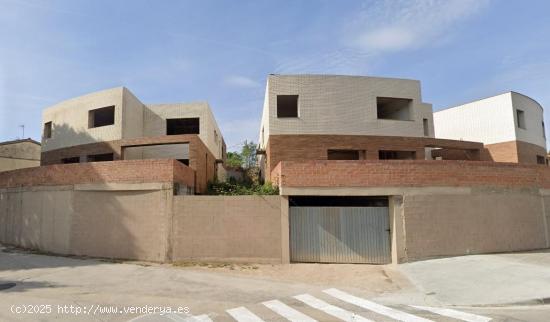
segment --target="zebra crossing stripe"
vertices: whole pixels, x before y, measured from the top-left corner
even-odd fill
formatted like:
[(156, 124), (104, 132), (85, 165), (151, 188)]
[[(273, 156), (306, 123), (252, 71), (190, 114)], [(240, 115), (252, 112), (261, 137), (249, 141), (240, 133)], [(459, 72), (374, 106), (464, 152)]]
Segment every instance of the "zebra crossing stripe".
[(208, 315), (204, 314), (205, 315), (194, 316), (187, 318), (183, 321), (190, 322), (213, 322), (212, 319), (210, 319)]
[(313, 319), (306, 315), (294, 309), (280, 301), (276, 300), (267, 301), (262, 303), (262, 304), (283, 317), (292, 322), (317, 322), (317, 320)]
[(301, 294), (293, 297), (309, 306), (324, 312), (332, 316), (344, 321), (373, 322), (373, 321), (356, 314), (335, 306), (325, 302), (312, 296), (308, 294)]
[(240, 307), (232, 309), (226, 310), (226, 312), (239, 322), (264, 322), (263, 320), (253, 313), (244, 307)]
[(473, 314), (445, 308), (439, 308), (422, 306), (408, 305), (417, 309), (431, 312), (440, 315), (468, 322), (487, 322), (492, 320), (492, 318), (487, 317)]
[(377, 313), (383, 315), (387, 316), (399, 321), (406, 322), (433, 322), (433, 321), (423, 318), (404, 312), (400, 311), (375, 303), (352, 295), (336, 289), (332, 288), (331, 289), (323, 290), (323, 292), (332, 296), (338, 299), (358, 306)]

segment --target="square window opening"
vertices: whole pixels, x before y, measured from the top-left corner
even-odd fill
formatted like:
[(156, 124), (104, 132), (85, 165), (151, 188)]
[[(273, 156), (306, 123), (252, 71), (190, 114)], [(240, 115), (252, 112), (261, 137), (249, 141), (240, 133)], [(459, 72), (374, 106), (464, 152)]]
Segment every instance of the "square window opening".
[(195, 134), (200, 134), (200, 118), (179, 118), (177, 119), (167, 119), (166, 122), (167, 135)]
[(429, 124), (428, 119), (424, 118), (423, 121), (423, 126), (424, 136), (429, 136)]
[(379, 153), (379, 159), (382, 160), (415, 160), (416, 158), (416, 151), (396, 151), (380, 150)]
[(298, 95), (277, 95), (277, 118), (298, 118)]
[(80, 157), (70, 157), (68, 158), (64, 158), (60, 161), (64, 164), (67, 164), (80, 163)]
[(92, 110), (89, 111), (89, 117), (88, 122), (89, 128), (93, 128), (106, 126), (114, 124), (115, 116), (115, 106), (109, 106), (101, 108)]
[(47, 139), (52, 137), (52, 122), (48, 122), (44, 124), (44, 131), (43, 136), (46, 140)]
[(87, 157), (87, 161), (90, 162), (97, 162), (112, 161), (114, 160), (114, 156), (113, 153), (105, 153), (107, 154), (103, 154), (89, 155)]
[(545, 165), (546, 163), (546, 158), (543, 156), (537, 155), (537, 164)]
[(377, 118), (380, 119), (396, 120), (411, 121), (411, 113), (410, 111), (413, 99), (397, 98), (377, 97)]
[(518, 128), (525, 129), (526, 129), (525, 122), (525, 114), (523, 110), (518, 110), (520, 109), (516, 110), (517, 122), (517, 124)]
[(328, 150), (327, 153), (327, 159), (330, 160), (364, 160), (365, 158), (365, 151), (363, 150)]

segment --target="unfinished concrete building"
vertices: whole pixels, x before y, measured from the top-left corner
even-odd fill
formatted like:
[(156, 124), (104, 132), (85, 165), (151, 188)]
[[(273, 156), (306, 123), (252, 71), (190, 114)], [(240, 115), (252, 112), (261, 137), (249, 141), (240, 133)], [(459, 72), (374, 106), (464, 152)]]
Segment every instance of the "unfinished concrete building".
[(223, 171), (223, 162), (226, 153), (225, 142), (209, 106), (206, 102), (166, 104), (143, 104), (126, 88), (120, 87), (89, 94), (62, 102), (44, 110), (43, 114), (42, 165), (125, 160), (174, 159), (195, 170), (195, 183), (192, 188), (197, 192), (204, 192), (208, 181), (218, 177), (218, 172)]

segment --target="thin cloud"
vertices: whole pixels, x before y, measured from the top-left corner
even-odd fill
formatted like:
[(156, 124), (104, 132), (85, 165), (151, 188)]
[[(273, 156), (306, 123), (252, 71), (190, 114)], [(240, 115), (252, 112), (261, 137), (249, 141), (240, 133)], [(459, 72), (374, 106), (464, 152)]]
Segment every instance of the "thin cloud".
[(381, 52), (398, 51), (417, 48), (425, 45), (443, 40), (454, 26), (480, 12), (488, 6), (489, 0), (401, 0), (378, 2), (366, 5), (349, 26), (350, 45), (368, 52)]
[(261, 86), (262, 85), (258, 82), (250, 78), (244, 76), (234, 75), (233, 76), (229, 76), (224, 79), (224, 83), (231, 86), (243, 88), (256, 88)]

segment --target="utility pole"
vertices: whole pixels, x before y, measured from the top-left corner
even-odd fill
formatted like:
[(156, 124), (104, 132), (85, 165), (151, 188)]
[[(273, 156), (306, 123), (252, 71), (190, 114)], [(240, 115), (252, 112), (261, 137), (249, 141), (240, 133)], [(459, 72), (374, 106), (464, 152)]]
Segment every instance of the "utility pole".
[(23, 124), (18, 126), (22, 128), (22, 138), (20, 139), (25, 139), (25, 125)]

